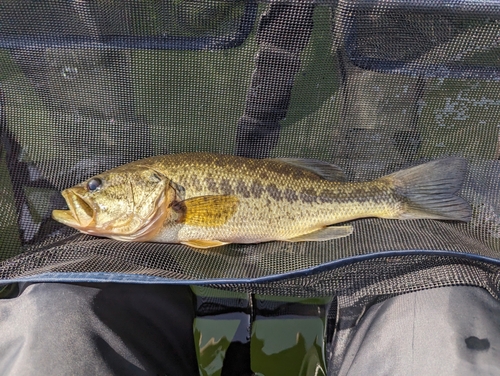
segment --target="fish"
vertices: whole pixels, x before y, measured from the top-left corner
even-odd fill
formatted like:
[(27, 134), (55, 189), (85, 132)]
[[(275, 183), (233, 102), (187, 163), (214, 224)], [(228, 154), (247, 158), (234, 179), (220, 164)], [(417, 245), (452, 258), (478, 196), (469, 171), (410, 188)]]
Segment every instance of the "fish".
[(467, 160), (457, 157), (443, 158), (398, 171), (371, 181), (348, 181), (340, 168), (325, 161), (296, 158), (279, 158), (255, 159), (223, 154), (207, 153), (183, 153), (154, 156), (122, 165), (92, 177), (77, 185), (61, 192), (69, 209), (53, 210), (53, 219), (87, 234), (124, 241), (170, 243), (179, 243), (198, 249), (206, 249), (233, 243), (257, 243), (273, 241), (301, 242), (310, 241), (328, 241), (352, 235), (354, 220), (370, 217), (404, 220), (427, 219), (469, 222), (471, 218), (471, 205), (459, 195), (467, 170)]

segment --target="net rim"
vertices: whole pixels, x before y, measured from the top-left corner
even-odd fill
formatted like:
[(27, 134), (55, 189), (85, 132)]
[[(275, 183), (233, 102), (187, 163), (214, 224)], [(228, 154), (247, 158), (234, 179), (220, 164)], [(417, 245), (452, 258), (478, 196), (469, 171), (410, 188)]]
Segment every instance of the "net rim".
[(203, 279), (179, 279), (145, 275), (146, 274), (120, 273), (94, 272), (48, 272), (22, 277), (17, 277), (0, 280), (0, 285), (19, 283), (61, 282), (68, 283), (127, 283), (150, 284), (195, 285), (235, 285), (258, 284), (282, 281), (287, 279), (304, 277), (330, 271), (342, 267), (377, 259), (406, 256), (417, 256), (421, 255), (441, 257), (443, 256), (455, 259), (463, 259), (490, 264), (500, 267), (500, 260), (480, 255), (440, 250), (403, 250), (399, 251), (387, 251), (355, 256), (343, 259), (336, 260), (315, 266), (280, 274), (275, 274), (251, 278), (225, 278)]

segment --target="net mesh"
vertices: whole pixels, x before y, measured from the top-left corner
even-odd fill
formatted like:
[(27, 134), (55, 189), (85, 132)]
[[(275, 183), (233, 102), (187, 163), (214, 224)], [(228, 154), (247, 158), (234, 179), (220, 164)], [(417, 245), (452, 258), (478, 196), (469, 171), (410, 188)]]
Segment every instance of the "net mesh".
[[(500, 245), (500, 163), (499, 159), (500, 72), (500, 7), (494, 2), (443, 1), (275, 2), (258, 4), (248, 1), (82, 1), (4, 1), (0, 18), (0, 108), (2, 140), (0, 175), (0, 280), (95, 280), (214, 284), (237, 290), (305, 296), (377, 289), (378, 293), (390, 294), (452, 284), (475, 284), (495, 291)], [(51, 210), (65, 206), (60, 191), (107, 169), (150, 155), (204, 151), (234, 154), (252, 157), (297, 157), (321, 159), (341, 166), (351, 181), (368, 180), (428, 160), (454, 155), (466, 158), (470, 167), (461, 194), (473, 207), (473, 220), (467, 224), (426, 220), (396, 221), (369, 219), (353, 221), (354, 235), (330, 242), (233, 245), (202, 253), (181, 245), (121, 242), (83, 235), (50, 219)]]

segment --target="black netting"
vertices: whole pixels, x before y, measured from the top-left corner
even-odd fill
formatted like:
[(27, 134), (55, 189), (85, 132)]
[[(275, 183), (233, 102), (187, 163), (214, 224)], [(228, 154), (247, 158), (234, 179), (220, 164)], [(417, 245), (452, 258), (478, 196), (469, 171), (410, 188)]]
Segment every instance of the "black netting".
[[(259, 3), (237, 1), (103, 2), (31, 1), (4, 1), (0, 18), (0, 110), (2, 144), (0, 162), (0, 277), (2, 281), (31, 280), (173, 282), (223, 283), (227, 288), (302, 296), (359, 291), (364, 293), (393, 294), (424, 288), (454, 284), (474, 284), (498, 291), (496, 278), (500, 247), (500, 163), (499, 159), (500, 72), (500, 8), (493, 2), (398, 1), (318, 3), (306, 1)], [(367, 219), (353, 221), (354, 235), (329, 242), (286, 243), (278, 242), (255, 245), (232, 245), (204, 252), (173, 244), (129, 243), (83, 235), (50, 219), (51, 211), (64, 206), (60, 191), (107, 169), (150, 155), (202, 151), (233, 154), (254, 157), (297, 157), (321, 159), (341, 166), (350, 180), (369, 180), (418, 163), (451, 155), (465, 157), (470, 165), (461, 195), (473, 206), (472, 220), (469, 224), (428, 220), (402, 221)]]

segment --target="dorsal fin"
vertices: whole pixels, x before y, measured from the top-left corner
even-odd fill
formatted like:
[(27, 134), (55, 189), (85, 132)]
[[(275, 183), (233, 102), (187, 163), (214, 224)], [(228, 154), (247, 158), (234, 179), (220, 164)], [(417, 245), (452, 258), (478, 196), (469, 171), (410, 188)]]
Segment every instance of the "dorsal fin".
[(307, 170), (329, 181), (333, 181), (342, 182), (346, 181), (347, 179), (343, 171), (337, 166), (324, 161), (312, 159), (294, 158), (274, 158), (270, 160), (272, 160), (281, 162), (289, 164), (295, 167)]

